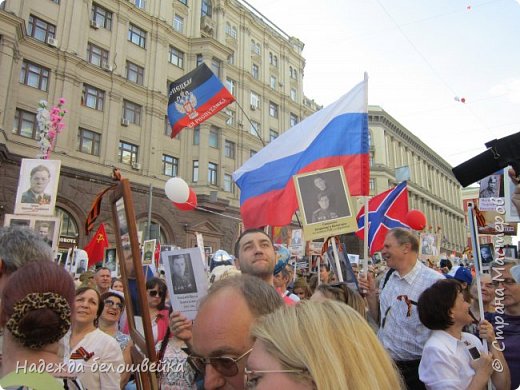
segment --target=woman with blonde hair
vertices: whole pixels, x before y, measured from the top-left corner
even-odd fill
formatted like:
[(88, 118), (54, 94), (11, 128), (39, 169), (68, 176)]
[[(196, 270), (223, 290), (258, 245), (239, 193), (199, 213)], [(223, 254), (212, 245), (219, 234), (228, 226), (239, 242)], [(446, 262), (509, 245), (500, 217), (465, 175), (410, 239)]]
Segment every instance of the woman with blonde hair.
[(269, 389), (273, 388), (294, 389), (315, 389), (319, 390), (332, 389), (403, 389), (403, 384), (395, 366), (370, 327), (360, 314), (345, 304), (330, 300), (323, 302), (306, 301), (294, 306), (285, 306), (259, 320), (253, 329), (252, 334), (256, 340), (246, 366), (248, 388)]

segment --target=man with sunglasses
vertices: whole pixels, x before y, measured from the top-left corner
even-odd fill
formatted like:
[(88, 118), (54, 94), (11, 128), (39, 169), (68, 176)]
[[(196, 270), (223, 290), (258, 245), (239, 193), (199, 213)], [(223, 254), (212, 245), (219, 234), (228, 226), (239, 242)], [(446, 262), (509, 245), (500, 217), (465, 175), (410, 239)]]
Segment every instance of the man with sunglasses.
[[(250, 335), (250, 330), (253, 324), (259, 317), (272, 312), (284, 304), (282, 299), (272, 287), (258, 278), (243, 274), (226, 278), (215, 282), (210, 289), (207, 296), (201, 301), (198, 312), (193, 324), (189, 362), (204, 376), (204, 386), (205, 390), (222, 389), (243, 390), (245, 385), (245, 363), (249, 354), (252, 350), (253, 341)], [(180, 336), (189, 332), (184, 331)]]
[(388, 266), (393, 269), (379, 295), (374, 277), (369, 271), (368, 276), (358, 275), (358, 282), (360, 291), (364, 291), (372, 317), (378, 320), (380, 327), (378, 333), (378, 337), (397, 365), (406, 383), (407, 389), (425, 389), (424, 385), (419, 379), (418, 370), (423, 348), (431, 333), (419, 320), (417, 309), (417, 302), (421, 293), (438, 280), (445, 279), (443, 275), (425, 266), (418, 260), (419, 242), (415, 234), (410, 230), (401, 228), (394, 228), (387, 233), (381, 253)]
[(511, 375), (511, 389), (517, 389), (520, 385), (520, 284), (516, 281), (511, 269), (519, 264), (519, 260), (511, 258), (498, 258), (492, 265), (491, 272), (492, 282), (495, 288), (495, 293), (494, 302), (496, 312), (492, 313), (486, 313), (485, 318), (492, 323), (495, 329), (496, 337), (496, 347), (502, 352), (509, 367)]

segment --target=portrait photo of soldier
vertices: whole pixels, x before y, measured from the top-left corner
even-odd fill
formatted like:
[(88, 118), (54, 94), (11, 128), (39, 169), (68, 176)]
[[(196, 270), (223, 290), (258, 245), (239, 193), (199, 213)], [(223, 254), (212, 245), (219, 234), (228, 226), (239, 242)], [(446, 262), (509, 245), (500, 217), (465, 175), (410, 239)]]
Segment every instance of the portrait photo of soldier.
[(177, 254), (169, 257), (169, 264), (171, 272), (172, 281), (174, 294), (185, 294), (198, 292), (195, 280), (190, 254)]

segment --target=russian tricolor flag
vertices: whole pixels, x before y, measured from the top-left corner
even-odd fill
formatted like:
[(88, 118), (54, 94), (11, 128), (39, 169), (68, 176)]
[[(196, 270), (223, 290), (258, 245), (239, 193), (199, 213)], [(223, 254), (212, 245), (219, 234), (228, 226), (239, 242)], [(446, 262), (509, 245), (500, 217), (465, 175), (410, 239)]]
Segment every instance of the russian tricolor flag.
[(337, 101), (312, 115), (287, 131), (258, 152), (232, 175), (241, 191), (240, 201), (242, 219), (246, 228), (266, 226), (282, 226), (291, 223), (292, 217), (298, 206), (292, 175), (343, 165), (351, 194), (355, 196), (368, 195), (369, 191), (368, 125), (367, 104), (367, 81), (366, 79)]

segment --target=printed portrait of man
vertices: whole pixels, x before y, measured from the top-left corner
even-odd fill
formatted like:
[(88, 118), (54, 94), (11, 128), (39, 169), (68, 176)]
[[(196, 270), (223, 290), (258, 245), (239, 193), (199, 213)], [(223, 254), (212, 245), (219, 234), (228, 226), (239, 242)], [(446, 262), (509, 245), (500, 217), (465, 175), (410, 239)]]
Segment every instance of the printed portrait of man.
[(54, 224), (53, 223), (43, 222), (36, 222), (36, 226), (35, 229), (38, 234), (43, 240), (45, 242), (51, 247), (52, 247), (53, 242), (52, 238), (54, 230), (53, 226), (50, 226)]
[(16, 200), (14, 214), (20, 214), (43, 215), (54, 215), (54, 209), (57, 196), (60, 173), (61, 160), (22, 159), (17, 188)]
[(116, 271), (116, 252), (115, 248), (110, 248), (105, 250), (105, 262), (104, 266), (110, 270), (111, 272)]
[(51, 174), (49, 169), (44, 165), (38, 165), (31, 170), (30, 175), (30, 188), (22, 194), (21, 203), (36, 203), (42, 205), (51, 204), (51, 194), (45, 192), (51, 178)]
[(172, 278), (172, 282), (173, 286), (174, 294), (185, 294), (197, 292), (197, 289), (192, 268), (191, 259), (189, 255), (179, 254), (181, 255), (176, 255), (170, 256), (169, 260)]
[(340, 171), (337, 169), (298, 177), (297, 181), (303, 205), (303, 211), (305, 215), (307, 223), (316, 223), (346, 217), (351, 215), (350, 209), (345, 188)]
[(312, 215), (312, 223), (338, 218), (338, 214), (335, 210), (331, 209), (329, 194), (325, 193), (319, 193), (317, 197), (317, 201), (319, 208), (314, 211)]
[(485, 198), (498, 197), (500, 188), (499, 183), (500, 185), (500, 175), (491, 175), (481, 181), (480, 191), (479, 194), (479, 198)]

